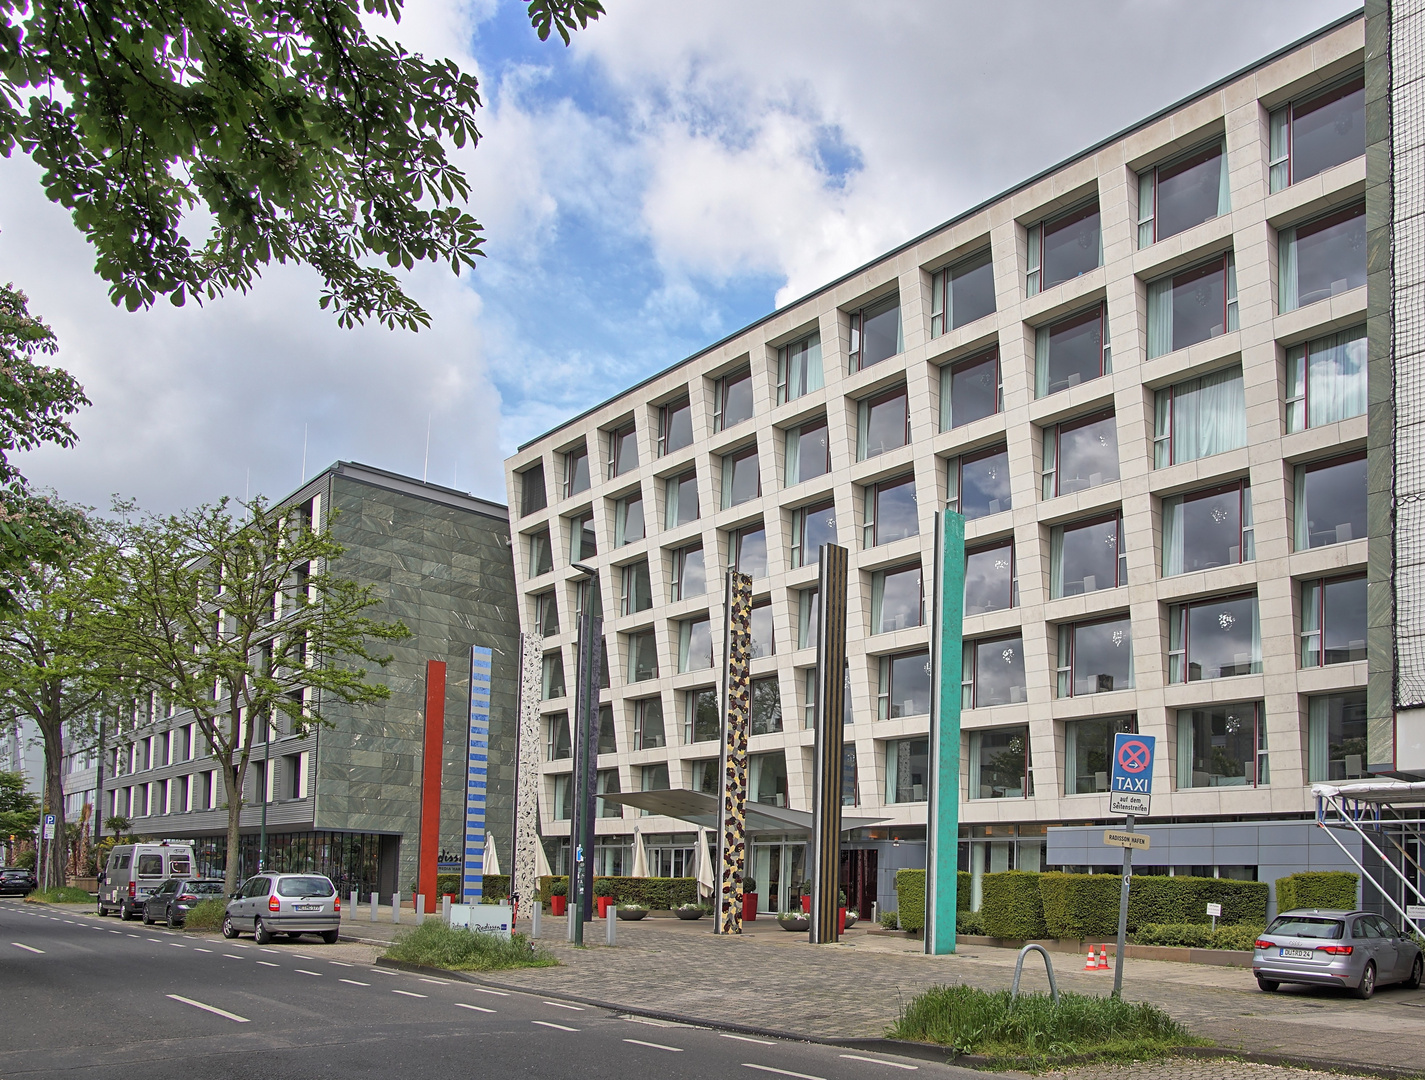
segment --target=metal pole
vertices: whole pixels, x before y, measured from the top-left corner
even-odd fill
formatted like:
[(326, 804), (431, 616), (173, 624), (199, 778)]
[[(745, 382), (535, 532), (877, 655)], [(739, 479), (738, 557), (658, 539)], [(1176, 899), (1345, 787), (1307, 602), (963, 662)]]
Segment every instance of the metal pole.
[[(1116, 998), (1121, 996), (1123, 974), (1124, 954), (1126, 946), (1126, 929), (1132, 868), (1132, 848), (1125, 846), (1123, 857), (1123, 868), (1116, 945), (1114, 987), (1111, 995)], [(1127, 815), (1126, 820), (1127, 831), (1131, 833), (1134, 829), (1135, 819), (1134, 815)]]
[(97, 769), (96, 780), (95, 811), (94, 842), (96, 854), (96, 875), (103, 875), (104, 867), (98, 863), (98, 843), (102, 838), (104, 805), (103, 800), (105, 773), (105, 726), (103, 713), (101, 712), (98, 725)]
[(270, 735), (271, 721), (269, 717), (264, 724), (264, 760), (260, 839), (258, 857), (258, 872), (266, 870), (265, 863), (267, 836), (267, 808), (270, 786)]
[(574, 803), (570, 837), (570, 869), (567, 911), (569, 940), (578, 945), (583, 945), (583, 923), (592, 913), (592, 841), (594, 829), (594, 796), (598, 731), (599, 663), (602, 620), (593, 613), (598, 579), (591, 571), (586, 579), (577, 646), (576, 671), (576, 696), (574, 722)]

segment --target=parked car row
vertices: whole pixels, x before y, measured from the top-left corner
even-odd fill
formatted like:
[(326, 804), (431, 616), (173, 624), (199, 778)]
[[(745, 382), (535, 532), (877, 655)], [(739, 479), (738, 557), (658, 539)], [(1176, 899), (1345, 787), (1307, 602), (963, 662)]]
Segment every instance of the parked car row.
[(193, 868), (197, 864), (190, 844), (171, 844), (164, 842), (115, 845), (98, 877), (97, 915), (104, 917), (115, 911), (126, 921), (143, 916), (148, 897), (170, 879), (187, 880), (194, 877)]
[(1254, 943), (1253, 972), (1262, 991), (1274, 992), (1284, 983), (1345, 987), (1362, 999), (1370, 998), (1380, 984), (1399, 983), (1418, 990), (1425, 975), (1425, 958), (1413, 937), (1378, 915), (1364, 911), (1297, 909), (1278, 915)]
[(0, 869), (0, 896), (25, 896), (38, 887), (38, 881), (33, 871), (29, 869), (5, 867)]

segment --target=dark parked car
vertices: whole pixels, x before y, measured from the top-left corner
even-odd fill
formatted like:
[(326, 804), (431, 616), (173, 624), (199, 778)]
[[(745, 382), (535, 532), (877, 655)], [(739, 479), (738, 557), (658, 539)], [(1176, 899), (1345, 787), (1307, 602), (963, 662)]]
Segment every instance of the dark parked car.
[(189, 910), (198, 903), (207, 899), (222, 899), (224, 895), (224, 881), (220, 879), (168, 879), (148, 896), (143, 903), (142, 916), (144, 924), (149, 925), (155, 922), (164, 922), (171, 928), (183, 925)]
[(0, 868), (0, 896), (7, 895), (27, 895), (37, 887), (38, 883), (37, 878), (31, 870), (20, 868)]

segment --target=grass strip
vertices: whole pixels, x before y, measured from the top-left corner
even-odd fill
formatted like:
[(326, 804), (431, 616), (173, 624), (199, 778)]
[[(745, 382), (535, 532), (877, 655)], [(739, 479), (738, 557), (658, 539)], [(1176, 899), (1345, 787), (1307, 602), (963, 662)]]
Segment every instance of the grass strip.
[(487, 971), (558, 966), (558, 962), (548, 951), (532, 942), (527, 935), (516, 933), (507, 939), (489, 933), (450, 927), (436, 920), (429, 920), (401, 935), (383, 954), (387, 959), (457, 971)]
[(226, 912), (227, 900), (219, 898), (211, 898), (199, 902), (189, 910), (184, 921), (184, 928), (199, 931), (208, 931), (220, 929)]
[(85, 890), (73, 887), (65, 886), (43, 890), (35, 889), (25, 897), (25, 902), (38, 903), (93, 903), (94, 897)]

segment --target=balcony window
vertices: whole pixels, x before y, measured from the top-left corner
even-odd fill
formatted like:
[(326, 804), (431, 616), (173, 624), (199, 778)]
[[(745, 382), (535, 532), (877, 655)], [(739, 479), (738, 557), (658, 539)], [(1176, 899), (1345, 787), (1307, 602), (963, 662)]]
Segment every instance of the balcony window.
[(750, 658), (756, 659), (775, 655), (775, 644), (772, 609), (769, 601), (761, 601), (753, 604), (750, 613), (750, 633), (751, 641)]
[(566, 774), (554, 777), (553, 790), (553, 820), (571, 820), (573, 815), (573, 775)]
[(1027, 699), (1022, 637), (1016, 636), (986, 640), (965, 641), (963, 648), (962, 673), (962, 708), (968, 709), (1023, 702)]
[(1307, 755), (1309, 783), (1368, 779), (1367, 709), (1366, 691), (1362, 689), (1308, 699)]
[(1115, 734), (1137, 732), (1136, 715), (1127, 715), (1066, 722), (1064, 726), (1065, 734), (1065, 782), (1064, 791), (1066, 795), (1108, 793)]
[(705, 741), (718, 741), (721, 737), (721, 720), (717, 689), (707, 687), (684, 692), (684, 743), (689, 744)]
[(1196, 148), (1138, 175), (1138, 247), (1143, 248), (1219, 216), (1229, 214), (1229, 175), (1226, 163), (1225, 139), (1216, 139), (1208, 146)]
[(706, 594), (706, 576), (704, 554), (704, 548), (699, 544), (673, 550), (672, 558), (671, 600), (675, 602)]
[(974, 731), (968, 732), (969, 794), (970, 799), (1025, 798), (1033, 796), (1033, 788), (1028, 727), (1020, 727)]
[(609, 477), (613, 478), (635, 469), (638, 465), (638, 449), (636, 429), (632, 423), (610, 432)]
[(815, 647), (818, 630), (819, 589), (801, 589), (798, 594), (798, 649)]
[(1107, 411), (1044, 429), (1042, 494), (1045, 499), (1066, 495), (1116, 481), (1120, 479), (1115, 415)]
[(1328, 335), (1287, 350), (1287, 431), (1294, 432), (1365, 414), (1367, 403), (1367, 339), (1365, 326), (1358, 326), (1337, 334)]
[(1006, 447), (996, 447), (991, 449), (949, 460), (947, 472), (947, 506), (970, 520), (1009, 510), (1012, 506), (1009, 463)]
[(863, 523), (863, 546), (869, 548), (918, 534), (918, 508), (914, 477), (909, 476), (879, 483), (868, 487), (865, 492), (865, 519)]
[(592, 616), (601, 617), (603, 613), (601, 591), (598, 587), (596, 580), (585, 579), (575, 582), (575, 624), (582, 624), (583, 614), (586, 603), (592, 604)]
[(750, 370), (724, 376), (716, 380), (715, 386), (714, 431), (723, 431), (752, 417), (754, 410), (752, 381)]
[(733, 532), (731, 539), (731, 551), (734, 569), (755, 579), (766, 577), (768, 567), (765, 529), (760, 524)]
[(1364, 574), (1345, 578), (1312, 580), (1301, 582), (1301, 667), (1313, 667), (1366, 660), (1366, 579)]
[(943, 432), (1001, 412), (1003, 407), (1002, 379), (997, 348), (962, 361), (947, 365), (941, 369), (940, 427)]
[(849, 742), (843, 745), (841, 778), (842, 784), (841, 802), (843, 806), (859, 806), (859, 793), (858, 760), (854, 742)]
[(690, 471), (679, 476), (668, 479), (666, 493), (666, 528), (671, 529), (684, 525), (699, 518), (699, 500), (696, 476), (695, 472)]
[(906, 388), (902, 387), (860, 402), (858, 409), (858, 460), (865, 460), (905, 445), (910, 442), (910, 422)]
[(792, 534), (791, 567), (797, 567), (819, 563), (821, 546), (825, 544), (835, 544), (837, 540), (836, 518), (834, 502), (828, 501), (811, 506), (794, 510), (792, 517)]
[(543, 463), (538, 463), (520, 474), (521, 502), (521, 514), (526, 515), (545, 508), (547, 504), (547, 497), (544, 474)]
[(1279, 306), (1282, 314), (1366, 285), (1366, 223), (1364, 202), (1279, 232)]
[(872, 597), (871, 610), (872, 634), (887, 633), (924, 625), (924, 602), (921, 567), (917, 565), (874, 572), (872, 576)]
[(824, 417), (786, 430), (786, 486), (791, 486), (824, 475), (830, 471), (830, 455), (827, 423)]
[(683, 399), (660, 407), (660, 418), (658, 448), (658, 456), (660, 457), (693, 444), (693, 433), (691, 407), (688, 399)]
[(544, 654), (542, 661), (542, 689), (541, 700), (549, 700), (565, 696), (565, 680), (562, 654), (559, 650)]
[(712, 795), (720, 795), (722, 790), (722, 776), (720, 768), (720, 760), (716, 758), (694, 760), (692, 763), (693, 769), (692, 789), (701, 793)]
[(640, 785), (642, 791), (654, 791), (669, 790), (670, 786), (668, 764), (643, 765), (640, 770)]
[(885, 803), (892, 804), (927, 801), (930, 784), (929, 774), (930, 768), (929, 741), (926, 737), (887, 741), (886, 746), (886, 780)]
[(726, 509), (759, 497), (761, 493), (757, 449), (754, 445), (723, 457), (722, 469), (722, 508)]
[(1198, 459), (1246, 446), (1247, 428), (1242, 368), (1235, 366), (1225, 370), (1185, 381), (1159, 391), (1155, 394), (1154, 467), (1159, 468)]
[(1194, 493), (1166, 498), (1163, 503), (1163, 573), (1165, 577), (1251, 561), (1255, 558), (1253, 515), (1250, 485), (1244, 480), (1235, 483)]
[(565, 476), (564, 495), (568, 497), (590, 489), (590, 474), (587, 447), (582, 446), (569, 451), (564, 455), (565, 465)]
[(778, 348), (778, 363), (777, 404), (782, 404), (824, 387), (821, 346), (818, 332), (800, 341)]
[(1295, 548), (1297, 551), (1367, 538), (1367, 485), (1366, 462), (1364, 454), (1317, 464), (1297, 466), (1295, 474)]
[(1269, 123), (1270, 191), (1277, 191), (1365, 153), (1365, 96), (1364, 75), (1356, 74), (1334, 86), (1272, 112)]
[(993, 313), (996, 309), (992, 253), (987, 249), (980, 253), (935, 273), (932, 280), (931, 309), (931, 338), (936, 337)]
[(1081, 696), (1133, 688), (1132, 632), (1130, 620), (1126, 615), (1116, 618), (1089, 623), (1059, 626), (1058, 630), (1057, 693), (1059, 697)]
[(593, 513), (590, 511), (569, 520), (570, 536), (570, 564), (578, 563), (597, 554), (597, 547)]
[(1050, 576), (1051, 598), (1080, 595), (1125, 586), (1127, 582), (1127, 565), (1121, 513), (1116, 512), (1107, 516), (1053, 527), (1051, 531), (1051, 555)]
[(878, 703), (878, 719), (885, 720), (929, 714), (931, 694), (931, 664), (928, 650), (879, 658)]
[(751, 708), (750, 723), (750, 734), (757, 735), (781, 732), (783, 728), (779, 683), (776, 677), (754, 679), (751, 683), (750, 704)]
[[(621, 793), (621, 784), (618, 769), (613, 769), (598, 771), (596, 775), (596, 790), (598, 795), (615, 794)], [(620, 804), (601, 798), (596, 798), (596, 818), (621, 818), (623, 809)]]
[(1035, 342), (1036, 379), (1035, 398), (1042, 398), (1103, 376), (1112, 370), (1105, 306), (1101, 304), (1090, 310), (1037, 328)]
[(1152, 282), (1147, 286), (1148, 306), (1148, 358), (1155, 358), (1238, 329), (1238, 311), (1235, 260), (1230, 252), (1208, 262)]
[(645, 527), (644, 506), (641, 493), (636, 493), (617, 500), (615, 508), (615, 546), (621, 546), (645, 538)]
[(1233, 786), (1253, 786), (1269, 783), (1266, 728), (1261, 721), (1259, 704), (1250, 702), (1229, 704), (1177, 711), (1177, 785), (1179, 789)]
[(709, 617), (705, 615), (701, 617), (686, 620), (679, 622), (679, 658), (678, 671), (681, 673), (711, 668), (713, 662), (711, 628)]
[(898, 293), (869, 305), (850, 315), (850, 347), (849, 366), (852, 373), (863, 370), (903, 351), (904, 345)]
[(529, 535), (527, 539), (530, 554), (529, 567), (529, 573), (532, 578), (552, 571), (553, 567), (552, 548), (549, 531), (545, 529)]
[(536, 630), (543, 636), (551, 636), (559, 633), (558, 610), (555, 593), (551, 591), (537, 595), (534, 600)]
[(652, 697), (634, 702), (635, 725), (634, 736), (634, 747), (637, 751), (662, 747), (666, 745), (664, 718), (661, 697)]
[(547, 719), (548, 736), (546, 760), (552, 761), (570, 758), (572, 754), (572, 749), (568, 713), (562, 712), (550, 715)]
[(1018, 606), (1018, 594), (1013, 539), (1007, 539), (990, 546), (967, 551), (965, 561), (964, 612), (966, 616), (985, 614)]
[(1073, 279), (1102, 265), (1103, 253), (1098, 201), (1095, 199), (1028, 228), (1028, 268), (1026, 282), (1026, 295), (1031, 297), (1065, 281)]
[(629, 682), (634, 683), (658, 678), (658, 664), (655, 637), (652, 630), (628, 634)]
[(1262, 673), (1262, 653), (1257, 598), (1251, 595), (1219, 598), (1171, 607), (1169, 622), (1169, 675), (1171, 683), (1178, 683)]
[(611, 705), (605, 704), (599, 707), (599, 733), (597, 747), (597, 754), (617, 753), (617, 740), (615, 728), (613, 709)]
[(782, 807), (788, 807), (788, 795), (785, 751), (779, 751), (749, 755), (749, 776), (748, 797), (751, 802)]
[(653, 601), (648, 561), (644, 559), (620, 568), (621, 586), (620, 614), (625, 616), (652, 609)]

